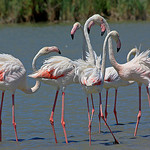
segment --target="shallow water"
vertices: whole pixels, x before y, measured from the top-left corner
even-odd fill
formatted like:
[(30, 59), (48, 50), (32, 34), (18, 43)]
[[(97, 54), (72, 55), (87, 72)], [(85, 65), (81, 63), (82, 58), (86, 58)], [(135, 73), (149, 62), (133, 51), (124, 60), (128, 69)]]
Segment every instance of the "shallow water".
[[(113, 113), (114, 97), (114, 89), (111, 89), (109, 93), (108, 108), (108, 123), (120, 144), (113, 144), (114, 140), (102, 121), (102, 133), (98, 134), (98, 95), (94, 95), (95, 112), (92, 125), (92, 144), (89, 148), (88, 133), (88, 122), (86, 102), (85, 96), (80, 86), (81, 85), (71, 85), (66, 89), (65, 102), (65, 118), (67, 135), (69, 144), (65, 144), (65, 140), (62, 127), (60, 122), (61, 120), (61, 95), (59, 95), (54, 117), (56, 134), (57, 136), (58, 144), (56, 144), (53, 136), (53, 132), (49, 122), (50, 113), (52, 109), (55, 93), (55, 89), (48, 85), (42, 83), (41, 87), (38, 92), (32, 95), (27, 95), (17, 89), (15, 97), (16, 119), (19, 142), (15, 142), (15, 136), (11, 119), (11, 94), (7, 91), (5, 95), (2, 117), (2, 141), (0, 144), (0, 150), (13, 150), (44, 149), (42, 150), (51, 149), (67, 149), (71, 150), (78, 149), (108, 149), (113, 150), (119, 149), (123, 150), (127, 149), (139, 150), (143, 149), (148, 150), (150, 146), (150, 110), (147, 99), (146, 90), (144, 86), (142, 86), (142, 116), (140, 122), (139, 129), (136, 137), (133, 136), (138, 110), (138, 89), (136, 84), (126, 87), (120, 87), (119, 89), (117, 107), (119, 121), (120, 125), (116, 125)], [(8, 53), (20, 59), (24, 65), (28, 74), (32, 73), (31, 63), (34, 56), (41, 47), (54, 45), (58, 46), (61, 51), (63, 56), (66, 56), (72, 59), (76, 59), (81, 57), (82, 38), (82, 34), (79, 30), (75, 36), (75, 38), (72, 42), (70, 35), (71, 26), (64, 26), (58, 25), (54, 26), (42, 25), (32, 25), (24, 26), (22, 25), (18, 26), (6, 26), (0, 27), (0, 53)], [(120, 52), (115, 54), (117, 61), (121, 63), (125, 63), (127, 54), (136, 44), (138, 48), (140, 44), (142, 45), (141, 50), (145, 50), (150, 47), (149, 40), (149, 29), (150, 23), (123, 23), (121, 24), (110, 24), (111, 29), (119, 32), (122, 45)], [(100, 36), (100, 28), (96, 26), (92, 28), (90, 36), (91, 38), (91, 42), (97, 54), (100, 54), (102, 49), (102, 45), (104, 38)], [(103, 105), (103, 109), (104, 111), (105, 97), (105, 89), (102, 93)], [(29, 86), (34, 85), (34, 80), (28, 78), (28, 82)], [(49, 56), (40, 58), (37, 65), (40, 66), (43, 60)], [(107, 66), (110, 66), (108, 59), (107, 60)]]

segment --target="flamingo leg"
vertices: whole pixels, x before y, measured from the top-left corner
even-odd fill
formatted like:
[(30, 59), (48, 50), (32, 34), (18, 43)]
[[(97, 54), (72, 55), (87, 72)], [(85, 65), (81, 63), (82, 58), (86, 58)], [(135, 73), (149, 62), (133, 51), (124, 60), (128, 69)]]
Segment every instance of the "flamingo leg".
[(91, 145), (91, 125), (90, 116), (89, 109), (89, 105), (88, 96), (87, 98), (87, 102), (88, 114), (89, 124), (88, 129), (89, 127), (89, 145)]
[(2, 93), (1, 105), (0, 110), (0, 141), (2, 141), (2, 128), (1, 130), (2, 121), (1, 117), (2, 113), (3, 102), (4, 96), (4, 90)]
[(115, 97), (114, 110), (115, 120), (116, 118), (116, 124), (118, 125), (117, 113), (116, 108), (117, 95), (117, 89), (115, 89)]
[(51, 114), (50, 119), (49, 119), (52, 127), (55, 140), (55, 143), (57, 143), (56, 133), (55, 130), (54, 126), (54, 122), (53, 118), (56, 104), (59, 91), (58, 89), (56, 92), (56, 93), (54, 102), (53, 107)]
[(66, 93), (62, 92), (62, 111), (61, 122), (63, 129), (65, 137), (66, 143), (68, 143), (66, 131), (65, 127), (64, 114), (64, 100), (65, 94)]
[(99, 99), (100, 97), (99, 104), (99, 116), (98, 114), (99, 120), (99, 134), (101, 131), (101, 122), (100, 124), (101, 116), (101, 104), (100, 106), (101, 100), (101, 93), (99, 93)]
[[(108, 96), (108, 89), (106, 89), (106, 98), (105, 111), (105, 121), (107, 121), (107, 117), (108, 113), (107, 112), (107, 108)], [(105, 125), (106, 125), (106, 124), (105, 123)]]
[(137, 121), (135, 130), (134, 135), (135, 136), (136, 136), (138, 128), (139, 122), (140, 122), (141, 114), (141, 86), (139, 86), (139, 111), (137, 117)]
[(114, 143), (117, 144), (119, 144), (118, 140), (116, 139), (109, 126), (104, 118), (103, 112), (102, 111), (102, 107), (101, 94), (99, 94), (100, 98), (100, 111), (101, 117), (105, 123), (105, 124), (109, 130), (113, 137), (115, 141)]
[(148, 86), (146, 87), (147, 91), (147, 93), (149, 105), (150, 108), (150, 99)]
[(16, 141), (18, 141), (17, 132), (16, 127), (15, 116), (15, 112), (14, 99), (14, 94), (12, 94), (12, 125), (13, 123), (15, 133)]
[(93, 95), (91, 94), (92, 106), (92, 110), (91, 121), (92, 123), (93, 116), (95, 111), (93, 99)]

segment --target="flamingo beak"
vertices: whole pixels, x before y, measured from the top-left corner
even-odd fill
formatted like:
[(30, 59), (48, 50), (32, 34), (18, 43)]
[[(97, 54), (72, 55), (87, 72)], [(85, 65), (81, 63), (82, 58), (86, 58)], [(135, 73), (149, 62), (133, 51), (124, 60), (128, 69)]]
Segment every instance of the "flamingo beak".
[(103, 36), (105, 32), (104, 30), (102, 33), (101, 31), (101, 36)]
[(61, 54), (61, 53), (60, 49), (58, 53)]
[(103, 36), (106, 30), (105, 24), (103, 23), (100, 25), (101, 29), (101, 36)]
[(74, 38), (74, 34), (71, 34), (72, 41)]
[(88, 34), (90, 34), (90, 28), (87, 28)]
[(118, 39), (117, 44), (117, 51), (118, 53), (121, 47), (121, 43), (120, 39)]

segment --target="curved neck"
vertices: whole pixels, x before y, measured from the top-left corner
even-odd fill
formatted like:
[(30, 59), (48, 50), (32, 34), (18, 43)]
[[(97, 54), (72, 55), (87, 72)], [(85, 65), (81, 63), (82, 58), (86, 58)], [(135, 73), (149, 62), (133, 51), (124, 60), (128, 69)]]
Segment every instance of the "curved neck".
[(36, 65), (36, 60), (42, 55), (38, 52), (33, 59), (32, 63), (32, 67), (33, 71), (36, 71), (37, 70)]
[(86, 41), (83, 28), (81, 25), (82, 35), (83, 33), (83, 38), (82, 51), (82, 59), (85, 60), (86, 60)]
[(95, 64), (94, 52), (93, 51), (92, 44), (91, 46), (89, 35), (87, 31), (88, 24), (89, 24), (91, 20), (92, 22), (92, 20), (91, 16), (85, 23), (84, 28), (84, 34), (87, 44), (89, 52), (90, 58), (93, 64)]
[[(106, 44), (107, 41), (105, 37), (105, 40), (103, 45), (103, 55), (102, 56), (104, 56), (102, 57), (102, 67), (101, 70), (102, 70), (102, 75), (104, 79), (104, 76), (105, 76), (105, 64), (106, 64), (106, 57), (107, 57)], [(101, 17), (103, 19), (106, 28), (106, 31), (107, 31), (107, 36), (110, 31), (110, 28), (107, 22), (102, 16)], [(112, 39), (110, 38), (108, 39), (108, 44), (110, 48), (112, 48)], [(106, 41), (106, 42), (105, 41)]]
[(131, 55), (135, 56), (135, 55), (139, 54), (140, 51), (137, 49), (135, 48), (133, 49), (128, 53), (127, 58), (127, 62), (131, 61), (130, 60)]
[[(120, 64), (118, 64), (114, 56), (112, 45), (112, 44), (113, 43), (109, 44), (109, 40), (108, 42), (109, 46), (108, 44), (109, 54), (109, 59), (112, 65), (118, 73), (119, 69), (120, 71)], [(112, 42), (111, 35), (111, 33), (108, 33), (104, 41), (105, 48), (106, 50), (106, 44), (108, 39), (111, 39)]]
[(39, 80), (36, 80), (36, 81), (35, 85), (31, 88), (22, 89), (23, 92), (27, 94), (32, 94), (36, 92), (40, 87), (41, 84)]

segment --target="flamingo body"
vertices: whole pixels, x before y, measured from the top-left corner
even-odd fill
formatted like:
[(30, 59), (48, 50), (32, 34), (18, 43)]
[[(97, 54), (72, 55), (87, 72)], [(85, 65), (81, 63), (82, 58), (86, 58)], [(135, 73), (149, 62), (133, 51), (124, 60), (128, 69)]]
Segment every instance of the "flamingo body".
[(0, 84), (0, 90), (4, 91), (7, 90), (11, 91), (13, 94), (17, 88), (18, 89), (22, 90), (27, 88), (26, 83), (26, 71), (23, 65), (20, 60), (8, 54), (0, 54), (0, 77), (1, 75)]

